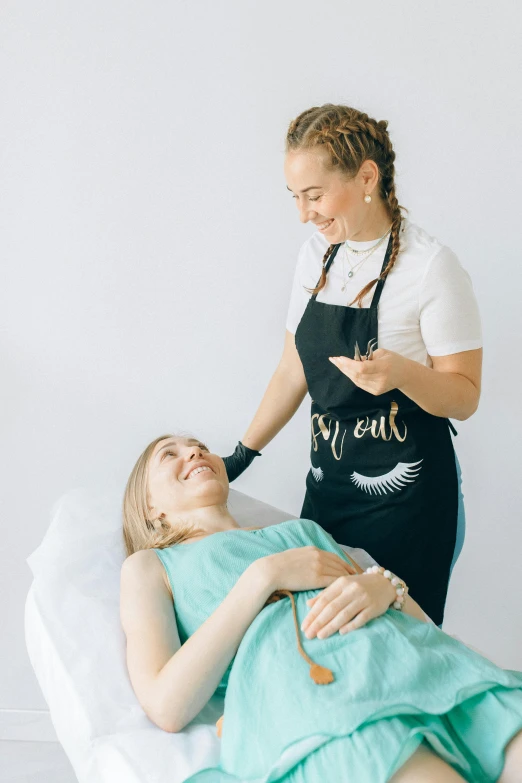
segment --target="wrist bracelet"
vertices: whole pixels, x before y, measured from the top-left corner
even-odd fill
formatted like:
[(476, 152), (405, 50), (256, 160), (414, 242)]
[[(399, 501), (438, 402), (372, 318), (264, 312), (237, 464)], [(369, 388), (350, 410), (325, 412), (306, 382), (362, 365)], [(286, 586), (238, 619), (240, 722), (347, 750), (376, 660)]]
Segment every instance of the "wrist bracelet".
[(400, 579), (390, 571), (380, 566), (375, 565), (367, 568), (365, 573), (380, 573), (386, 578), (390, 580), (396, 591), (396, 597), (394, 602), (390, 606), (399, 611), (403, 611), (405, 598), (408, 593), (408, 588), (404, 581)]

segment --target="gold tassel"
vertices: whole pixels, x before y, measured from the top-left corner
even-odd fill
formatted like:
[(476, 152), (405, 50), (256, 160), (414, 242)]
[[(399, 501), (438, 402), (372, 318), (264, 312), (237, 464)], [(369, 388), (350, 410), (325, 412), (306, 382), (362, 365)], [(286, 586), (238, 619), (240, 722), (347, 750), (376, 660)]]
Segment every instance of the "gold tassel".
[(333, 672), (327, 668), (314, 663), (310, 668), (310, 675), (314, 682), (321, 685), (328, 684), (334, 681)]
[[(323, 685), (328, 684), (334, 681), (333, 672), (329, 669), (313, 662), (311, 658), (306, 654), (301, 644), (299, 634), (299, 629), (294, 598), (291, 591), (283, 590), (277, 590), (266, 601), (265, 606), (280, 600), (285, 596), (290, 598), (292, 605), (298, 648), (300, 653), (310, 665), (310, 675), (314, 682), (319, 685)], [(223, 729), (224, 715), (216, 722), (217, 736), (221, 738)], [(355, 563), (355, 569), (362, 573), (362, 569)]]
[(269, 598), (266, 602), (265, 606), (276, 601), (281, 600), (283, 596), (287, 596), (291, 599), (298, 649), (300, 654), (307, 662), (310, 666), (310, 675), (314, 682), (321, 685), (328, 684), (334, 681), (334, 677), (332, 671), (327, 668), (315, 663), (306, 653), (301, 645), (297, 615), (294, 597), (292, 592), (287, 590), (276, 590)]

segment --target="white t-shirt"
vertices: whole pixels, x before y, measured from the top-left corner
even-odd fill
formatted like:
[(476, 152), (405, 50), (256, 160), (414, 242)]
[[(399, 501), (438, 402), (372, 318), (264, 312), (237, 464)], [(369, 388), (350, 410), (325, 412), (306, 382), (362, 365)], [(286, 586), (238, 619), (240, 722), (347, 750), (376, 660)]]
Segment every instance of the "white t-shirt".
[[(442, 356), (483, 347), (480, 316), (470, 277), (461, 265), (454, 252), (407, 218), (403, 218), (401, 225), (401, 250), (393, 268), (385, 282), (378, 308), (378, 347), (390, 350), (431, 367), (431, 356)], [(357, 259), (351, 254), (346, 260), (344, 244), (340, 247), (328, 272), (326, 285), (317, 296), (317, 301), (339, 305), (346, 305), (353, 300), (364, 286), (380, 274), (388, 242), (388, 237), (379, 248), (358, 267), (352, 279), (346, 276)], [(286, 328), (294, 335), (310, 296), (305, 287), (314, 288), (320, 279), (323, 258), (330, 242), (317, 230), (304, 243), (299, 251), (287, 319)], [(350, 246), (356, 249), (367, 249), (377, 241), (357, 242), (349, 240)], [(369, 307), (375, 290), (375, 285), (363, 301), (363, 307)], [(341, 287), (347, 280), (346, 289), (342, 292)]]

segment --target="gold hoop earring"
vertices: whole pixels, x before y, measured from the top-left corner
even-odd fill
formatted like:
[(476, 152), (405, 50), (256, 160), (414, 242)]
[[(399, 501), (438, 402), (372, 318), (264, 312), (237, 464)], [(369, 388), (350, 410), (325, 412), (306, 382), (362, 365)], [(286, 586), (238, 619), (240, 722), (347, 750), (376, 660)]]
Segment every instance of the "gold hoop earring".
[(366, 203), (370, 203), (372, 199), (371, 195), (367, 194), (366, 194), (364, 198), (364, 200)]

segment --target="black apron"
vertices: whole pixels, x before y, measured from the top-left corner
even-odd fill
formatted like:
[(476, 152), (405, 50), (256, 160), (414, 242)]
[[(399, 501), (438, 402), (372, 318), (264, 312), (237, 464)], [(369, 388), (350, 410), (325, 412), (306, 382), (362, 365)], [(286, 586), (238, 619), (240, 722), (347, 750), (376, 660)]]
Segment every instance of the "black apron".
[[(358, 387), (331, 362), (328, 357), (343, 356), (354, 357), (355, 343), (364, 354), (371, 339), (378, 339), (378, 306), (386, 278), (377, 282), (370, 308), (359, 308), (321, 303), (312, 294), (295, 334), (295, 344), (301, 359), (311, 398), (311, 467), (306, 480), (306, 493), (300, 517), (315, 520), (340, 543), (365, 549), (379, 563), (405, 580), (412, 596), (438, 626), (442, 623), (451, 565), (456, 541), (458, 506), (458, 487), (455, 455), (447, 419), (429, 414), (397, 389), (376, 396)], [(325, 270), (327, 274), (339, 249), (339, 243), (330, 254)], [(392, 249), (391, 234), (381, 272), (387, 265)]]

